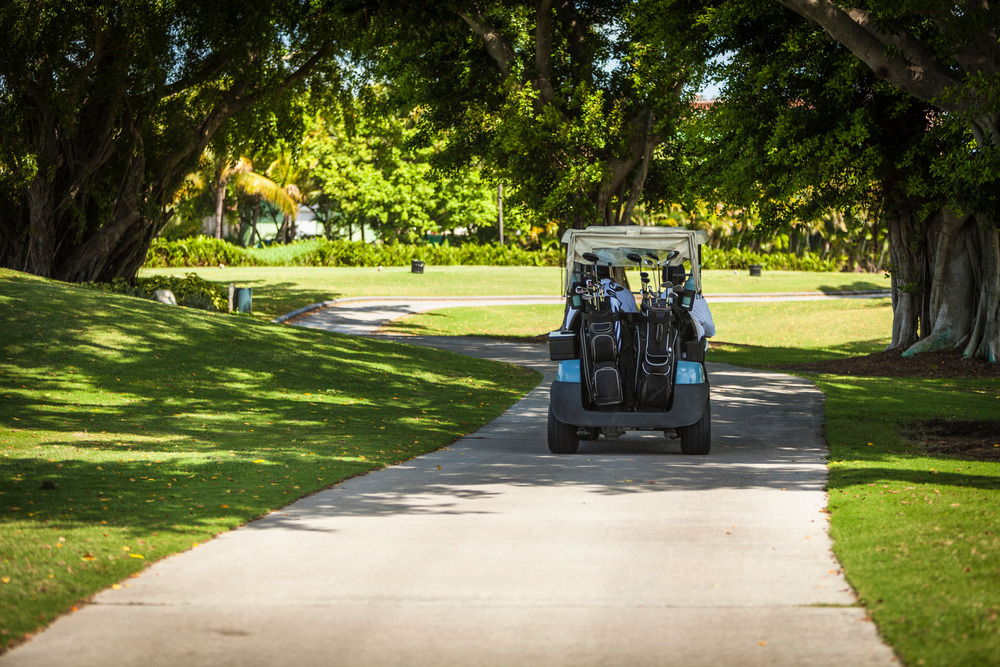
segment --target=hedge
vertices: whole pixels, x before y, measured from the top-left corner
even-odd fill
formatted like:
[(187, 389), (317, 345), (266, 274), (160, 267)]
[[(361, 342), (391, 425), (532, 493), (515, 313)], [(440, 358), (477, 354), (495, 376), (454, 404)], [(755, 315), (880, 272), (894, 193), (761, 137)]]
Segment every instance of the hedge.
[(746, 270), (752, 265), (760, 265), (766, 271), (792, 271), (831, 272), (840, 270), (844, 263), (835, 259), (823, 259), (815, 253), (807, 253), (800, 257), (792, 253), (773, 252), (767, 253), (750, 252), (736, 249), (726, 251), (705, 247), (702, 252), (702, 269)]
[(480, 245), (468, 244), (458, 247), (429, 245), (373, 244), (356, 241), (317, 239), (304, 240), (285, 245), (277, 245), (260, 248), (241, 248), (224, 241), (207, 237), (196, 237), (175, 241), (155, 240), (147, 255), (145, 267), (242, 266), (340, 266), (344, 267), (409, 266), (413, 260), (420, 260), (432, 265), (543, 266), (560, 266), (564, 257), (559, 250), (541, 251), (530, 251), (517, 246)]
[[(318, 239), (301, 240), (287, 245), (275, 245), (259, 248), (242, 248), (214, 238), (201, 236), (175, 241), (155, 240), (147, 255), (145, 267), (248, 266), (307, 266), (372, 267), (409, 266), (414, 259), (433, 265), (538, 266), (561, 266), (565, 256), (561, 247), (542, 251), (530, 251), (517, 246), (480, 245), (468, 244), (456, 247), (432, 245), (376, 244), (353, 241)], [(783, 270), (823, 272), (838, 271), (843, 263), (835, 259), (823, 259), (814, 253), (798, 256), (791, 253), (758, 253), (735, 250), (725, 251), (704, 247), (702, 259), (702, 269), (745, 269), (756, 264), (771, 272)]]

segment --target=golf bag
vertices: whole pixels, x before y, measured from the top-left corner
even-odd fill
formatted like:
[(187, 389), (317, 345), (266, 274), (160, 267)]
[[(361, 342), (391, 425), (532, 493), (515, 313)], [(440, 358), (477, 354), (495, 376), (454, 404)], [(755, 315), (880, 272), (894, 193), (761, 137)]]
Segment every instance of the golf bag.
[(585, 371), (588, 375), (588, 384), (591, 388), (594, 403), (599, 406), (613, 405), (622, 403), (625, 397), (623, 388), (622, 375), (619, 365), (621, 349), (621, 329), (620, 314), (606, 310), (602, 312), (585, 312), (582, 319), (581, 331), (585, 363)]
[(679, 333), (674, 314), (668, 301), (658, 299), (644, 304), (642, 315), (644, 321), (640, 323), (638, 335), (638, 357), (636, 367), (635, 391), (638, 407), (666, 409), (672, 394), (677, 345)]

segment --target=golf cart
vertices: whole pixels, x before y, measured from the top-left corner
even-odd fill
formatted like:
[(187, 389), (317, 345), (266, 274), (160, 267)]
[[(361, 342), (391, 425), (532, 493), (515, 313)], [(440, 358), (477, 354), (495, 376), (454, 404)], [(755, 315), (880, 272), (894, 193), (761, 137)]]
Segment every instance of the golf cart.
[[(708, 375), (705, 366), (706, 339), (692, 310), (701, 291), (700, 245), (708, 241), (706, 232), (664, 227), (603, 226), (567, 231), (562, 239), (567, 253), (564, 292), (566, 301), (562, 326), (548, 335), (550, 358), (559, 362), (557, 379), (552, 383), (548, 416), (548, 448), (555, 454), (575, 454), (581, 440), (615, 439), (627, 431), (659, 431), (669, 438), (679, 437), (683, 454), (706, 455), (711, 447), (711, 423)], [(638, 296), (629, 287), (629, 273), (642, 284)]]

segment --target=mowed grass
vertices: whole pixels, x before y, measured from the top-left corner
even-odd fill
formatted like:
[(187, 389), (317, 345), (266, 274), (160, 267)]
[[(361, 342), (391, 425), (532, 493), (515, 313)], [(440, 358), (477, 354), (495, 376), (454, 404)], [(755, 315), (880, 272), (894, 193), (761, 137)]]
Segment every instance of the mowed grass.
[[(713, 303), (709, 300), (718, 332), (711, 344), (711, 360), (743, 365), (768, 366), (786, 366), (793, 363), (824, 360), (874, 352), (886, 347), (893, 316), (888, 299), (874, 299), (845, 299), (814, 301), (766, 301)], [(382, 327), (384, 332), (393, 334), (479, 336), (520, 339), (533, 339), (560, 327), (564, 306), (541, 304), (524, 306), (458, 307), (411, 315)]]
[[(558, 296), (562, 293), (563, 269), (556, 267), (426, 266), (423, 274), (412, 274), (409, 267), (363, 268), (339, 267), (215, 267), (143, 269), (140, 276), (195, 274), (224, 286), (232, 283), (253, 289), (253, 308), (256, 316), (263, 319), (272, 319), (306, 305), (345, 297), (368, 296), (464, 296), (487, 295), (543, 295)], [(813, 292), (820, 293), (888, 289), (890, 281), (880, 274), (817, 273), (807, 272), (765, 272), (759, 277), (750, 277), (746, 271), (705, 271), (703, 280), (707, 294), (770, 292)], [(640, 284), (635, 277), (633, 287)]]
[(885, 637), (908, 665), (995, 665), (1000, 655), (1000, 462), (973, 461), (951, 456), (931, 455), (917, 442), (904, 436), (903, 426), (932, 419), (975, 420), (996, 419), (1000, 411), (1000, 388), (995, 380), (876, 378), (813, 375), (826, 397), (826, 434), (830, 447), (829, 507), (834, 548), (848, 578)]
[(710, 360), (760, 368), (782, 368), (797, 364), (869, 354), (885, 349), (891, 340), (892, 312), (890, 300), (886, 298), (812, 300), (808, 301), (767, 301), (710, 303), (717, 331), (710, 348)]
[(0, 646), (8, 646), (102, 589), (122, 581), (152, 561), (183, 550), (344, 479), (442, 447), (502, 413), (540, 380), (536, 372), (411, 346), (257, 322), (249, 318), (200, 312), (48, 281), (0, 269)]
[(423, 274), (412, 274), (409, 267), (364, 268), (342, 267), (262, 267), (143, 269), (139, 276), (197, 274), (205, 279), (226, 286), (231, 283), (253, 288), (253, 314), (264, 319), (272, 319), (307, 305), (347, 297), (369, 296), (378, 297), (506, 295), (550, 295), (556, 297), (561, 293), (560, 269), (549, 267), (468, 267), (443, 266), (426, 268)]
[[(993, 665), (1000, 655), (1000, 463), (928, 454), (920, 443), (905, 435), (907, 425), (935, 419), (966, 421), (996, 419), (1000, 412), (1000, 384), (995, 380), (937, 379), (838, 376), (832, 374), (800, 373), (815, 381), (826, 397), (826, 435), (830, 448), (829, 509), (835, 551), (849, 579), (886, 639), (908, 665)], [(847, 299), (793, 302), (713, 303), (712, 310), (718, 331), (707, 359), (748, 367), (792, 370), (800, 363), (840, 359), (884, 350), (890, 339), (892, 315), (888, 299)], [(410, 316), (388, 327), (396, 332), (533, 338), (559, 326), (563, 312), (560, 306), (505, 306), (494, 309), (456, 308)]]

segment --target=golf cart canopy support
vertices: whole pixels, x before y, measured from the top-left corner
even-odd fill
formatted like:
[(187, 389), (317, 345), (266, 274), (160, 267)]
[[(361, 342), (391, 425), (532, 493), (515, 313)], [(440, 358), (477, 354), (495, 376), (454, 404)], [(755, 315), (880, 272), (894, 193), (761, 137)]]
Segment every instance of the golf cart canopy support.
[(687, 262), (690, 268), (689, 273), (695, 276), (697, 290), (701, 292), (701, 276), (698, 246), (709, 241), (708, 233), (702, 230), (690, 230), (668, 227), (618, 226), (592, 226), (584, 230), (568, 230), (561, 239), (567, 247), (567, 273), (563, 292), (568, 294), (572, 287), (574, 263), (589, 265), (593, 264), (583, 257), (583, 253), (592, 253), (598, 257), (600, 265), (612, 266), (635, 267), (641, 266), (625, 257), (631, 253), (645, 257), (650, 250), (662, 258), (660, 264), (665, 265), (665, 259), (670, 251), (678, 251), (677, 255), (668, 262), (672, 267)]

